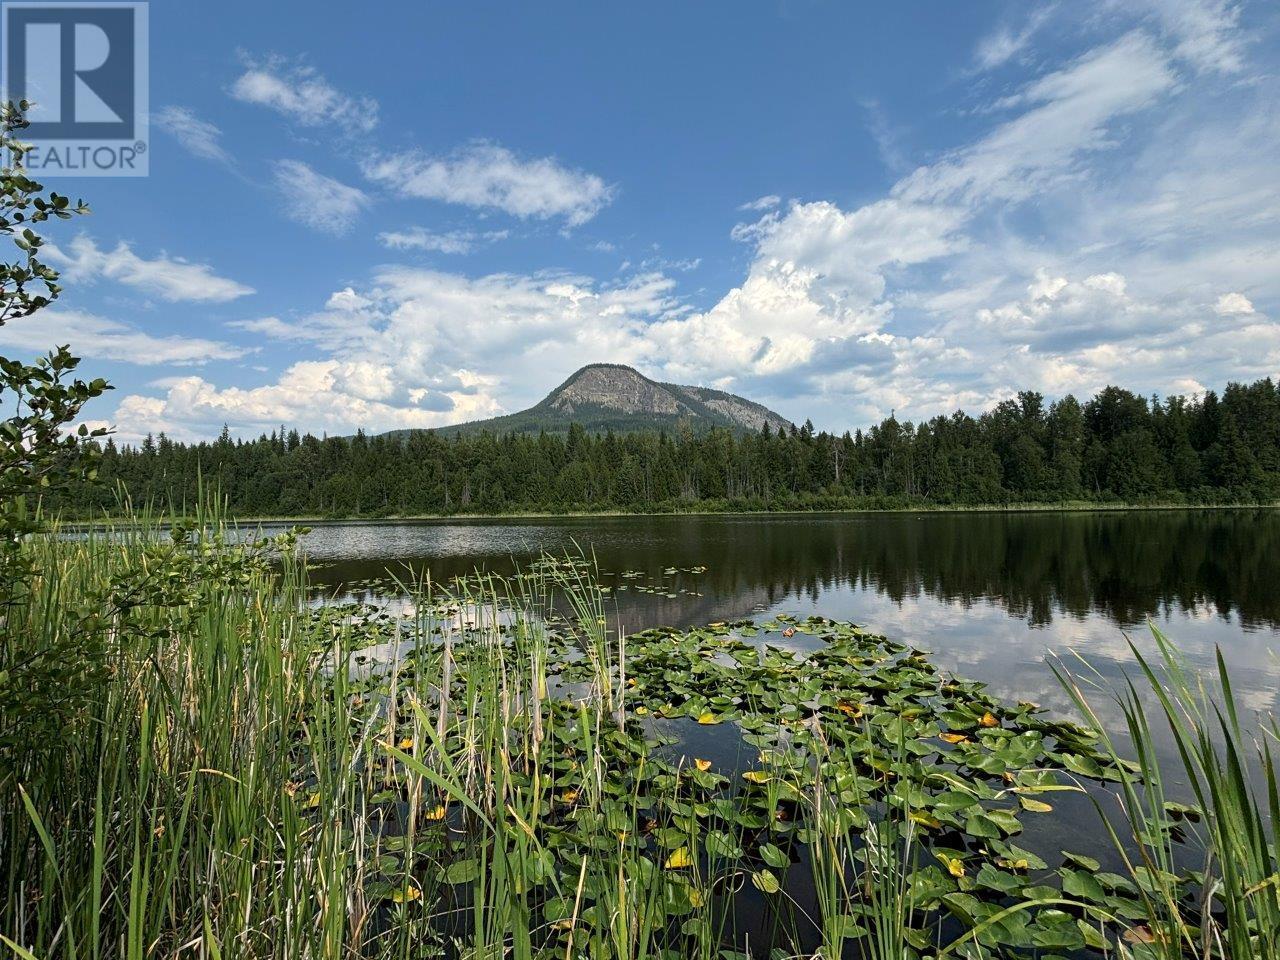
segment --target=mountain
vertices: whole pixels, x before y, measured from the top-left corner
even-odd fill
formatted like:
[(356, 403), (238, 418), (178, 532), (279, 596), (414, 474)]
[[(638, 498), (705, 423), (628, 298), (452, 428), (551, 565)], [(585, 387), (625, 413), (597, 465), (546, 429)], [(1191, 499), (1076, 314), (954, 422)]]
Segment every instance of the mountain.
[(505, 416), (440, 428), (436, 432), (448, 435), (477, 433), (483, 431), (495, 433), (564, 433), (574, 422), (591, 432), (689, 428), (698, 433), (720, 426), (738, 432), (759, 431), (765, 422), (774, 430), (793, 426), (790, 421), (764, 406), (730, 393), (703, 387), (672, 384), (651, 380), (629, 366), (599, 363), (582, 367), (534, 407)]

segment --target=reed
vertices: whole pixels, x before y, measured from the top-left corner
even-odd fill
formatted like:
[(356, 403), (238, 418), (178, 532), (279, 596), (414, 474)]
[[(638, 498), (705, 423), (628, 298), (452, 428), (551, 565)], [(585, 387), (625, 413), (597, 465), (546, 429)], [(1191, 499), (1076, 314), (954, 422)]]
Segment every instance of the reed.
[[(1190, 669), (1173, 643), (1153, 625), (1154, 656), (1132, 641), (1128, 644), (1139, 673), (1118, 687), (1104, 681), (1096, 671), (1071, 672), (1060, 664), (1055, 670), (1081, 713), (1102, 736), (1106, 752), (1116, 759), (1121, 776), (1113, 808), (1098, 800), (1098, 811), (1117, 852), (1141, 894), (1146, 923), (1135, 927), (1127, 946), (1136, 955), (1166, 958), (1280, 957), (1280, 809), (1273, 749), (1279, 731), (1274, 717), (1253, 723), (1240, 708), (1221, 652), (1217, 653), (1215, 675), (1203, 676)], [(1128, 747), (1126, 751), (1102, 721), (1097, 706), (1099, 691), (1121, 710)], [(1160, 762), (1159, 737), (1172, 741), (1178, 764)], [(1179, 870), (1188, 861), (1197, 871), (1191, 884)], [(1170, 796), (1176, 788), (1190, 804)]]

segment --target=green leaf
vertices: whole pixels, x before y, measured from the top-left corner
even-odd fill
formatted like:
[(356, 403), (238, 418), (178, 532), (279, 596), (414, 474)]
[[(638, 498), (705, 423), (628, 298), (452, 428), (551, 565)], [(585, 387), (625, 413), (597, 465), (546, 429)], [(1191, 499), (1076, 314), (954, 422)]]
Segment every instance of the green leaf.
[(779, 882), (774, 874), (766, 868), (753, 873), (751, 879), (754, 886), (758, 889), (767, 894), (777, 894), (781, 888)]

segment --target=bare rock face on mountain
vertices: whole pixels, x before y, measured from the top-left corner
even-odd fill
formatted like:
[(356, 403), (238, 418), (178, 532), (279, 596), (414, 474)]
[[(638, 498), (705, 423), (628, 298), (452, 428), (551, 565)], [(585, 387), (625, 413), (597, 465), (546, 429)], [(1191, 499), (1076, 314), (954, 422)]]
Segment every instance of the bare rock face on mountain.
[(638, 413), (669, 416), (693, 413), (687, 404), (681, 402), (677, 395), (656, 382), (649, 380), (630, 367), (603, 365), (591, 365), (581, 369), (544, 401), (551, 408), (571, 416), (577, 408), (604, 408), (632, 414)]
[(566, 432), (574, 423), (591, 432), (622, 432), (651, 429), (704, 431), (717, 427), (743, 432), (758, 432), (766, 423), (771, 430), (792, 428), (790, 421), (764, 406), (731, 393), (704, 387), (670, 384), (651, 380), (629, 366), (610, 364), (592, 364), (581, 368), (534, 407), (511, 415), (441, 428), (439, 433), (507, 433)]

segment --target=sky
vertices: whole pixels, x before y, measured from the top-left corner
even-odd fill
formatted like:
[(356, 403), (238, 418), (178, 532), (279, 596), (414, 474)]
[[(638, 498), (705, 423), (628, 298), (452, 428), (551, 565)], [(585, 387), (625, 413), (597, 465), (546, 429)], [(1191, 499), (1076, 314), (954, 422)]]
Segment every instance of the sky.
[(523, 409), (587, 362), (628, 363), (654, 379), (726, 388), (829, 431), (989, 407), (1021, 390), (1082, 397), (1112, 383), (1146, 394), (1188, 394), (1280, 373), (1280, 6), (1269, 0), (1162, 0), (857, 4), (803, 0), (636, 4), (209, 2), (157, 0), (150, 7), (150, 176), (48, 180), (49, 187), (87, 199), (92, 215), (50, 227), (47, 259), (61, 270), (66, 291), (53, 308), (0, 328), (4, 353), (23, 356), (66, 342), (116, 388), (87, 412), (129, 444), (152, 432), (187, 441), (292, 428), (332, 434), (445, 425)]

